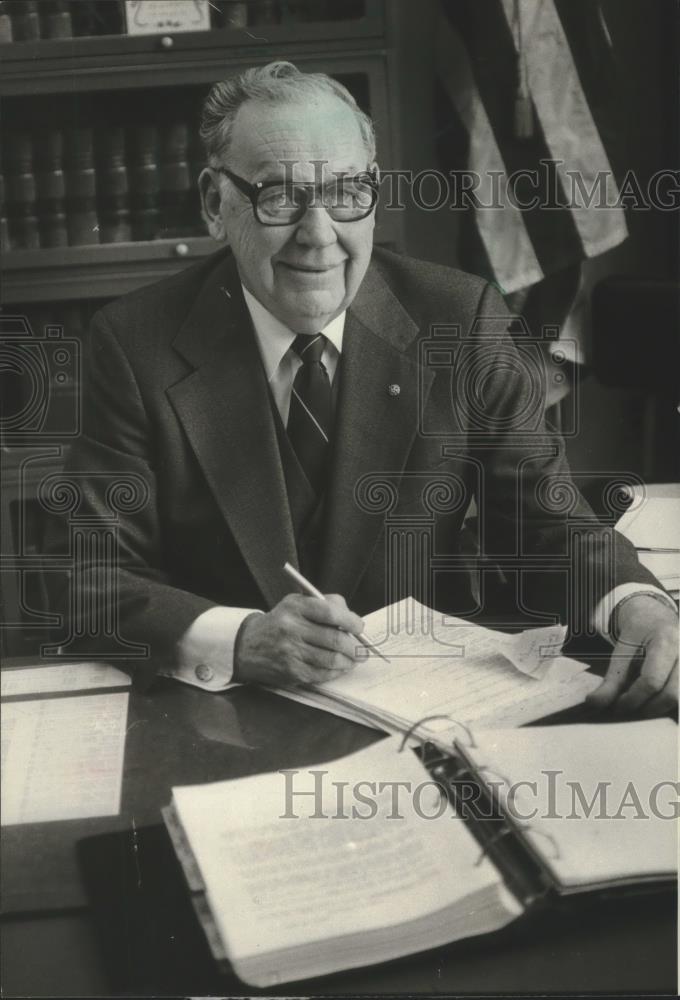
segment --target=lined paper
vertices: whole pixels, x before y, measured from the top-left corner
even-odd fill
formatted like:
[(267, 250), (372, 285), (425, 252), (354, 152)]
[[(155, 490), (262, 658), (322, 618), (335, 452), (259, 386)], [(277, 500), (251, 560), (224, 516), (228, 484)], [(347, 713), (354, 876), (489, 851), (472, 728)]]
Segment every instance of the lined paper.
[[(674, 485), (668, 489), (668, 495), (643, 495), (640, 487), (634, 491), (635, 497), (633, 504), (629, 510), (625, 512), (616, 524), (616, 529), (633, 543), (638, 548), (670, 548), (680, 552), (680, 496), (678, 487)], [(652, 487), (653, 491), (660, 487)]]
[(538, 854), (563, 887), (579, 887), (610, 882), (670, 877), (677, 871), (678, 745), (676, 724), (670, 718), (616, 723), (539, 727), (522, 730), (488, 730), (475, 734), (475, 745), (463, 746), (462, 751), (480, 774), (486, 767), (497, 780), (495, 788), (506, 814), (521, 825)]
[(94, 662), (72, 662), (68, 663), (57, 663), (32, 667), (4, 668), (0, 674), (0, 691), (3, 698), (7, 697), (75, 691), (83, 691), (92, 689), (125, 687), (131, 684), (130, 676), (110, 664)]
[(557, 655), (561, 646), (562, 627), (552, 627), (510, 636), (432, 611), (410, 598), (365, 617), (365, 634), (390, 661), (369, 656), (348, 673), (316, 687), (288, 692), (289, 697), (390, 730), (404, 731), (429, 716), (447, 717), (418, 729), (441, 734), (448, 732), (451, 721), (484, 727), (519, 726), (584, 702), (586, 696), (601, 684), (601, 679), (589, 673), (585, 663)]
[(2, 706), (1, 731), (1, 820), (4, 825), (115, 815), (120, 807), (126, 725), (129, 693), (113, 693), (6, 703)]

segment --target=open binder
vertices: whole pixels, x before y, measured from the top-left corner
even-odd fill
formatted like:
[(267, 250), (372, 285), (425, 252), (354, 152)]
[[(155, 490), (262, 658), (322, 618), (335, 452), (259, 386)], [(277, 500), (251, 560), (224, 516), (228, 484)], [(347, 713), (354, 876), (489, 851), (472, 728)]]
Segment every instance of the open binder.
[[(565, 865), (569, 864), (557, 836), (530, 819), (518, 818), (508, 811), (508, 789), (514, 788), (514, 780), (496, 766), (483, 763), (488, 745), (497, 737), (495, 733), (484, 732), (476, 736), (465, 724), (457, 723), (461, 731), (453, 753), (445, 753), (433, 743), (424, 743), (419, 752), (430, 774), (441, 786), (456, 811), (468, 824), (480, 846), (480, 857), (487, 856), (504, 876), (507, 886), (526, 909), (539, 903), (552, 904), (568, 896), (585, 892), (617, 895), (623, 891), (644, 891), (674, 887), (677, 871), (675, 847), (678, 831), (674, 818), (680, 809), (678, 804), (677, 765), (673, 773), (672, 756), (677, 746), (677, 726), (669, 719), (640, 723), (611, 724), (607, 726), (558, 726), (502, 734), (510, 743), (540, 741), (544, 733), (557, 738), (566, 734), (574, 738), (588, 732), (606, 735), (607, 731), (630, 739), (636, 753), (644, 733), (648, 735), (647, 752), (654, 747), (657, 736), (667, 752), (653, 758), (669, 777), (655, 783), (651, 787), (665, 786), (666, 796), (655, 795), (653, 804), (647, 802), (647, 818), (640, 813), (645, 809), (644, 794), (625, 800), (626, 790), (609, 786), (603, 790), (610, 797), (596, 800), (591, 792), (573, 802), (567, 816), (556, 814), (554, 818), (558, 826), (571, 822), (588, 823), (590, 811), (593, 823), (625, 823), (627, 809), (633, 810), (635, 822), (657, 823), (655, 830), (645, 834), (647, 859), (637, 857), (638, 868), (632, 868), (637, 844), (626, 844), (620, 825), (615, 832), (619, 840), (618, 861), (609, 854), (609, 873), (598, 878), (574, 875), (566, 878)], [(626, 781), (626, 787), (637, 788), (635, 778)], [(547, 774), (548, 781), (555, 774), (551, 769)]]
[[(419, 755), (432, 777), (442, 788), (453, 807), (468, 825), (479, 845), (478, 864), (485, 856), (501, 872), (507, 887), (525, 911), (539, 905), (547, 905), (557, 891), (547, 872), (502, 811), (495, 796), (489, 793), (463, 754), (445, 754), (434, 744), (428, 743), (423, 745)], [(471, 805), (470, 789), (475, 793), (475, 806)], [(471, 731), (467, 730), (468, 739), (473, 740)], [(559, 850), (554, 844), (555, 853)]]
[[(672, 887), (676, 876), (677, 726), (669, 719), (624, 724), (563, 726), (475, 733), (462, 724), (453, 749), (427, 743), (413, 753), (405, 739), (392, 738), (322, 767), (331, 784), (344, 781), (346, 788), (370, 775), (385, 787), (396, 781), (430, 787), (429, 816), (405, 808), (401, 826), (379, 808), (370, 822), (348, 813), (345, 824), (303, 811), (292, 828), (276, 810), (281, 774), (267, 774), (215, 784), (176, 789), (164, 816), (198, 916), (216, 960), (230, 964), (243, 981), (264, 987), (378, 962), (500, 929), (529, 910), (577, 895)], [(515, 791), (520, 781), (533, 786), (532, 762), (563, 758), (569, 746), (576, 768), (567, 761), (558, 788), (556, 768), (549, 767), (547, 798), (537, 786), (535, 818), (523, 819), (528, 802)], [(592, 765), (587, 774), (581, 769), (586, 758)]]

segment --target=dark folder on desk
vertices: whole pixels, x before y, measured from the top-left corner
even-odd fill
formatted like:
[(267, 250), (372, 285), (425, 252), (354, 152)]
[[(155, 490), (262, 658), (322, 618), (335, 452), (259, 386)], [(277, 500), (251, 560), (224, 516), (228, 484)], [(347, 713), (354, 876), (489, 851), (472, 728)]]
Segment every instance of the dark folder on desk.
[(217, 988), (218, 972), (186, 891), (184, 879), (165, 828), (160, 824), (127, 832), (109, 833), (83, 839), (77, 845), (78, 862), (92, 912), (99, 942), (108, 977), (115, 992), (133, 992), (140, 995), (164, 994), (170, 996), (193, 992), (205, 995), (224, 989), (224, 979), (220, 976)]

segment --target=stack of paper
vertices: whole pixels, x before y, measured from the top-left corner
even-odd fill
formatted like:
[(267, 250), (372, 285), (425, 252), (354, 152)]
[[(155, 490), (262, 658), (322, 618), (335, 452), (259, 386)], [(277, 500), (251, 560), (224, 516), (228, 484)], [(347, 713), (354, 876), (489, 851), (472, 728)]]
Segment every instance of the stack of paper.
[(633, 488), (633, 500), (630, 508), (626, 511), (617, 524), (617, 530), (635, 545), (641, 563), (653, 573), (666, 589), (677, 599), (680, 595), (680, 485), (672, 484)]
[(127, 716), (130, 678), (115, 667), (101, 663), (60, 663), (3, 669), (1, 679), (2, 696), (1, 817), (2, 826), (113, 815), (118, 814), (120, 806)]
[[(292, 772), (308, 793), (310, 781), (320, 792), (291, 796), (285, 771), (204, 785), (173, 788), (172, 805), (163, 814), (187, 878), (192, 897), (216, 959), (229, 960), (242, 981), (263, 987), (388, 960), (501, 928), (521, 914), (523, 906), (506, 887), (501, 873), (482, 855), (474, 835), (437, 790), (427, 770), (409, 750), (399, 754), (398, 744), (388, 740), (315, 770), (321, 783), (309, 772)], [(348, 789), (347, 809), (338, 810), (337, 788)], [(394, 788), (410, 791), (394, 808)]]
[(533, 629), (517, 635), (508, 635), (429, 609), (410, 597), (365, 617), (365, 633), (390, 662), (372, 656), (341, 677), (318, 686), (278, 692), (286, 696), (391, 732), (412, 731), (421, 737), (443, 739), (447, 744), (460, 724), (478, 727), (517, 727), (583, 702), (587, 695), (599, 685), (600, 679), (588, 672), (586, 664), (559, 655), (565, 632), (561, 626)]

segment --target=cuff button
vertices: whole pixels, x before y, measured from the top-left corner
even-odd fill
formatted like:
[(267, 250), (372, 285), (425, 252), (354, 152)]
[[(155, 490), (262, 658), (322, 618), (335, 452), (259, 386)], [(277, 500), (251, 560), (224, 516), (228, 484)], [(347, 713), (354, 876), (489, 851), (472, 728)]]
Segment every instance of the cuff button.
[(208, 665), (203, 663), (196, 666), (195, 670), (195, 674), (198, 680), (204, 682), (211, 681), (214, 677), (214, 670)]

